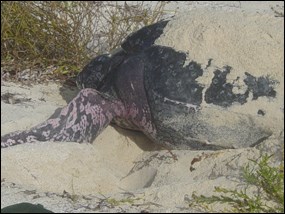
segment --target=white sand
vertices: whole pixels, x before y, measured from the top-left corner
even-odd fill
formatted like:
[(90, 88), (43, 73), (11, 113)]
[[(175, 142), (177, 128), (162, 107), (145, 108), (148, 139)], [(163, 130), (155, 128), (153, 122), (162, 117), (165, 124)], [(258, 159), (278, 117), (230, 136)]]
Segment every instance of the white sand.
[[(206, 68), (209, 59), (212, 59), (211, 65), (197, 81), (209, 87), (214, 76), (213, 70), (220, 69), (227, 65), (233, 67), (230, 73), (227, 77), (228, 82), (232, 82), (240, 77), (238, 84), (232, 89), (237, 93), (244, 93), (247, 87), (243, 81), (245, 71), (256, 77), (267, 76), (277, 82), (275, 91), (284, 92), (284, 19), (278, 18), (271, 14), (262, 14), (250, 12), (236, 11), (225, 11), (204, 9), (200, 9), (185, 13), (177, 17), (164, 29), (164, 33), (156, 42), (156, 44), (174, 47), (175, 49), (188, 53), (188, 62), (193, 60), (201, 64), (202, 68)], [(228, 110), (233, 112), (250, 114), (255, 116), (258, 108), (264, 110), (267, 114), (263, 117), (259, 118), (262, 123), (272, 127), (272, 131), (283, 125), (284, 117), (284, 93), (278, 93), (273, 102), (269, 102), (269, 98), (265, 97), (261, 97), (253, 101), (251, 92), (244, 106), (239, 104), (231, 106)], [(202, 106), (209, 109), (207, 116), (220, 113), (214, 110), (216, 107), (203, 101)], [(235, 119), (223, 118), (223, 108), (221, 111), (219, 121), (223, 123), (234, 121)], [(188, 20), (185, 25), (185, 20)]]
[[(211, 195), (215, 186), (236, 188), (240, 182), (240, 168), (248, 162), (248, 158), (254, 159), (259, 157), (261, 150), (276, 154), (275, 160), (280, 160), (284, 147), (282, 143), (283, 136), (271, 138), (257, 149), (253, 148), (217, 151), (189, 151), (185, 150), (173, 151), (179, 160), (174, 160), (168, 151), (160, 150), (151, 142), (141, 134), (123, 130), (116, 131), (113, 127), (109, 126), (92, 144), (60, 143), (53, 143), (49, 142), (21, 145), (1, 150), (1, 207), (22, 202), (41, 203), (47, 208), (57, 212), (87, 212), (102, 211), (106, 212), (115, 211), (139, 212), (143, 210), (159, 212), (192, 212), (188, 208), (188, 199), (195, 190), (198, 194)], [(254, 23), (251, 27), (240, 18), (240, 25), (235, 22), (234, 13), (227, 14), (226, 10), (213, 20), (208, 18), (204, 12), (191, 12), (191, 16), (196, 16), (189, 20), (189, 25), (198, 23), (198, 27), (189, 32), (189, 37), (181, 38), (180, 35), (185, 35), (177, 29), (177, 38), (164, 38), (163, 43), (169, 42), (179, 50), (191, 49), (190, 56), (204, 65), (210, 57), (218, 59), (212, 62), (218, 67), (228, 63), (232, 65), (234, 69), (269, 72), (282, 83), (284, 76), (284, 45), (280, 39), (284, 37), (283, 18), (277, 18), (267, 13), (253, 15)], [(59, 107), (63, 107), (66, 103), (59, 94), (59, 86), (53, 84), (24, 87), (10, 83), (4, 83), (1, 87), (1, 95), (7, 92), (14, 93), (19, 93), (18, 97), (31, 98), (31, 101), (12, 105), (1, 102), (1, 135), (16, 130), (26, 129), (46, 119)], [(104, 196), (109, 196), (113, 199), (120, 200), (130, 197), (133, 203), (123, 203), (117, 206), (101, 205), (96, 211), (88, 208), (95, 208)], [(240, 36), (244, 32), (251, 39), (248, 44), (238, 43)], [(280, 94), (274, 107), (278, 108), (284, 105), (284, 94)], [(73, 200), (61, 197), (63, 190), (74, 196)], [(273, 115), (277, 119), (279, 124), (284, 122), (283, 113), (277, 112), (278, 118)], [(215, 28), (212, 22), (222, 22), (226, 28)], [(72, 97), (76, 93), (65, 89), (65, 93)], [(247, 46), (252, 46), (257, 43), (254, 50), (250, 49), (245, 52)], [(242, 27), (237, 34), (235, 26)], [(284, 89), (284, 81), (278, 90)], [(202, 157), (200, 161), (193, 163), (198, 157)], [(37, 190), (34, 192), (23, 192), (26, 190)], [(179, 19), (175, 19), (176, 23), (179, 27)], [(275, 32), (269, 35), (263, 32)], [(127, 196), (121, 192), (130, 192)], [(84, 199), (82, 195), (90, 197)], [(217, 35), (214, 40), (212, 35)]]

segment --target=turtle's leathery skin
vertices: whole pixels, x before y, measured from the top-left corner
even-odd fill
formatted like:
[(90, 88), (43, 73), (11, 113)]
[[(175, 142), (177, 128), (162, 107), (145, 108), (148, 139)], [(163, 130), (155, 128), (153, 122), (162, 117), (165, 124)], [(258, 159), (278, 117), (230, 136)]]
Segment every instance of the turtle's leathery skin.
[(156, 39), (162, 34), (165, 27), (169, 21), (165, 20), (166, 21), (161, 21), (148, 26), (146, 26), (135, 32), (129, 35), (122, 43), (122, 47), (127, 53), (132, 54), (143, 51), (153, 45)]
[[(172, 28), (172, 24), (168, 25), (168, 21), (160, 21), (160, 22), (144, 27), (128, 36), (121, 44), (121, 49), (112, 54), (105, 54), (98, 56), (85, 66), (77, 78), (77, 83), (81, 91), (60, 113), (28, 131), (16, 132), (1, 137), (1, 147), (36, 141), (63, 141), (92, 142), (99, 133), (111, 122), (115, 123), (121, 127), (141, 131), (155, 142), (176, 149), (221, 149), (238, 148), (254, 146), (272, 135), (271, 124), (266, 122), (265, 118), (269, 113), (263, 110), (265, 103), (272, 104), (278, 112), (280, 108), (276, 99), (280, 94), (279, 82), (268, 72), (258, 73), (237, 68), (236, 65), (224, 64), (217, 66), (217, 59), (205, 53), (208, 60), (197, 61), (191, 46), (187, 52), (155, 41), (161, 36), (170, 33), (169, 29), (164, 30), (165, 26)], [(187, 31), (181, 31), (184, 37), (191, 36)], [(259, 100), (259, 104), (252, 107)]]
[(112, 74), (115, 69), (126, 59), (127, 55), (125, 51), (123, 50), (122, 50), (117, 53), (111, 56), (112, 55), (106, 54), (100, 55), (91, 60), (83, 69), (78, 75), (76, 81), (78, 88), (82, 89), (85, 88), (93, 88), (99, 91), (102, 86), (106, 85), (106, 80), (110, 74), (111, 73)]
[(51, 118), (27, 131), (17, 132), (10, 133), (1, 137), (1, 148), (24, 143), (31, 143), (37, 141), (62, 141), (85, 142), (92, 142), (110, 122), (115, 116), (122, 116), (126, 114), (124, 106), (120, 101), (108, 99), (95, 90), (89, 88), (81, 90), (77, 96), (65, 107), (61, 110), (60, 114)]
[[(121, 116), (120, 120), (114, 120), (117, 124), (125, 128), (129, 128), (142, 131), (148, 136), (153, 139), (156, 139), (156, 129), (153, 122), (148, 102), (143, 79), (144, 79), (144, 72), (146, 68), (146, 64), (145, 60), (144, 55), (138, 55), (128, 58), (124, 63), (118, 70), (116, 74), (117, 75), (114, 86), (117, 93), (118, 99), (123, 101), (127, 113), (123, 119)], [(123, 120), (124, 124), (121, 124)]]

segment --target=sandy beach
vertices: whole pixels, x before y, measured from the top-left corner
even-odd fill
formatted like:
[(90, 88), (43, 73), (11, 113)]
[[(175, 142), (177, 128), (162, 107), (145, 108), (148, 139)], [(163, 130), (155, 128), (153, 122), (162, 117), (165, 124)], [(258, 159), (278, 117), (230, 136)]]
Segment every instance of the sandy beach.
[[(265, 141), (253, 148), (232, 149), (213, 151), (172, 150), (173, 155), (168, 151), (156, 145), (141, 133), (122, 129), (111, 124), (97, 138), (92, 144), (79, 144), (71, 142), (58, 143), (52, 142), (42, 142), (31, 144), (18, 145), (10, 148), (1, 149), (1, 208), (20, 202), (40, 203), (46, 208), (56, 212), (193, 212), (198, 211), (188, 206), (192, 193), (202, 194), (208, 196), (212, 195), (215, 186), (227, 188), (241, 188), (241, 168), (251, 161), (248, 159), (258, 159), (262, 153), (274, 154), (273, 159), (275, 164), (282, 162), (284, 153), (284, 94), (280, 93), (269, 106), (266, 99), (259, 99), (242, 107), (234, 106), (232, 112), (239, 113), (246, 110), (250, 114), (257, 114), (253, 109), (255, 105), (264, 106), (264, 110), (268, 115), (259, 121), (270, 128), (273, 134)], [(227, 64), (233, 65), (233, 69), (249, 70), (257, 75), (265, 73), (278, 80), (278, 91), (284, 91), (284, 25), (284, 18), (275, 17), (271, 7), (278, 5), (284, 6), (284, 2), (252, 2), (247, 4), (221, 3), (197, 3), (188, 6), (190, 11), (181, 10), (184, 14), (173, 20), (156, 43), (170, 46), (181, 51), (191, 50), (189, 55), (206, 67), (210, 55), (214, 59), (218, 59), (213, 62), (217, 68)], [(54, 83), (28, 86), (7, 82), (1, 82), (1, 135), (14, 131), (27, 129), (45, 120), (54, 113), (56, 109), (63, 107), (77, 94), (78, 90), (64, 87)], [(222, 31), (218, 26), (213, 24), (211, 12), (205, 14), (205, 9), (216, 12), (220, 10), (215, 21), (227, 30)], [(188, 35), (196, 35), (196, 38), (178, 37), (188, 29), (194, 29), (188, 31)], [(188, 18), (189, 24), (187, 28), (180, 25), (182, 18)], [(243, 44), (242, 32), (253, 39)], [(203, 79), (204, 83), (207, 84), (207, 79)], [(209, 107), (203, 102), (203, 107)], [(208, 76), (209, 81), (213, 76)], [(240, 17), (246, 17), (245, 21)]]

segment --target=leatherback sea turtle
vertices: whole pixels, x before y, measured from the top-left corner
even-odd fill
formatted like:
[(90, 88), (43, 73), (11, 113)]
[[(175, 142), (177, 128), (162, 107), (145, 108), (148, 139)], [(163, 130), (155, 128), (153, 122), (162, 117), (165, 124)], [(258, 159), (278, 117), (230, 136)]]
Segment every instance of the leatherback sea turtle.
[[(26, 131), (14, 132), (1, 137), (1, 148), (24, 143), (29, 143), (37, 141), (58, 141), (91, 142), (112, 122), (122, 127), (141, 131), (155, 142), (170, 148), (197, 149), (213, 149), (236, 148), (253, 146), (270, 136), (271, 132), (256, 123), (254, 119), (245, 114), (234, 114), (233, 120), (236, 122), (232, 124), (225, 124), (215, 121), (216, 114), (208, 114), (200, 103), (204, 102), (209, 103), (218, 114), (227, 117), (233, 114), (226, 109), (233, 104), (242, 105), (248, 101), (249, 93), (253, 94), (252, 101), (260, 96), (275, 97), (276, 93), (271, 81), (265, 77), (255, 77), (249, 73), (245, 73), (246, 78), (242, 82), (248, 87), (244, 93), (233, 93), (233, 84), (227, 82), (226, 77), (231, 71), (231, 66), (226, 66), (222, 69), (215, 69), (211, 84), (206, 86), (196, 80), (206, 71), (200, 64), (194, 61), (186, 62), (187, 53), (176, 50), (172, 48), (155, 44), (156, 39), (160, 37), (169, 21), (161, 21), (152, 25), (147, 26), (128, 36), (122, 44), (120, 50), (111, 55), (106, 54), (98, 56), (85, 66), (77, 78), (77, 83), (81, 90), (77, 96), (58, 114), (53, 116), (46, 121)], [(262, 110), (256, 109), (257, 114), (263, 114)]]

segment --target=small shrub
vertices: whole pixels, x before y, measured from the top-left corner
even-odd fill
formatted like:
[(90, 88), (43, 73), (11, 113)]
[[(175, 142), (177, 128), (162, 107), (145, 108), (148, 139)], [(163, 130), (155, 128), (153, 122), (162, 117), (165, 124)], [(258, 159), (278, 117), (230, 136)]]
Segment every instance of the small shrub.
[[(280, 165), (279, 167), (273, 167), (269, 165), (270, 156), (266, 155), (261, 157), (260, 161), (251, 160), (255, 165), (255, 167), (250, 167), (249, 163), (243, 170), (243, 176), (245, 180), (245, 188), (242, 190), (230, 190), (223, 188), (219, 187), (215, 187), (215, 192), (219, 193), (223, 193), (223, 195), (217, 196), (213, 196), (207, 197), (203, 195), (197, 196), (194, 192), (192, 195), (193, 200), (190, 204), (191, 208), (193, 206), (202, 208), (206, 210), (212, 209), (207, 204), (219, 203), (217, 204), (227, 204), (232, 207), (231, 212), (254, 213), (262, 212), (267, 213), (277, 212), (284, 213), (284, 165)], [(249, 194), (247, 190), (251, 187), (255, 187), (257, 190), (255, 194)]]
[(52, 74), (72, 75), (77, 73), (89, 60), (95, 56), (112, 50), (120, 46), (123, 39), (130, 33), (144, 26), (156, 22), (162, 18), (164, 14), (164, 8), (167, 2), (158, 2), (153, 6), (148, 5), (143, 2), (132, 3), (131, 5), (126, 2), (98, 1), (1, 1), (1, 69), (1, 75), (3, 75), (2, 71), (14, 76), (23, 70), (29, 68), (33, 72), (37, 68), (44, 68), (48, 66), (56, 66)]

